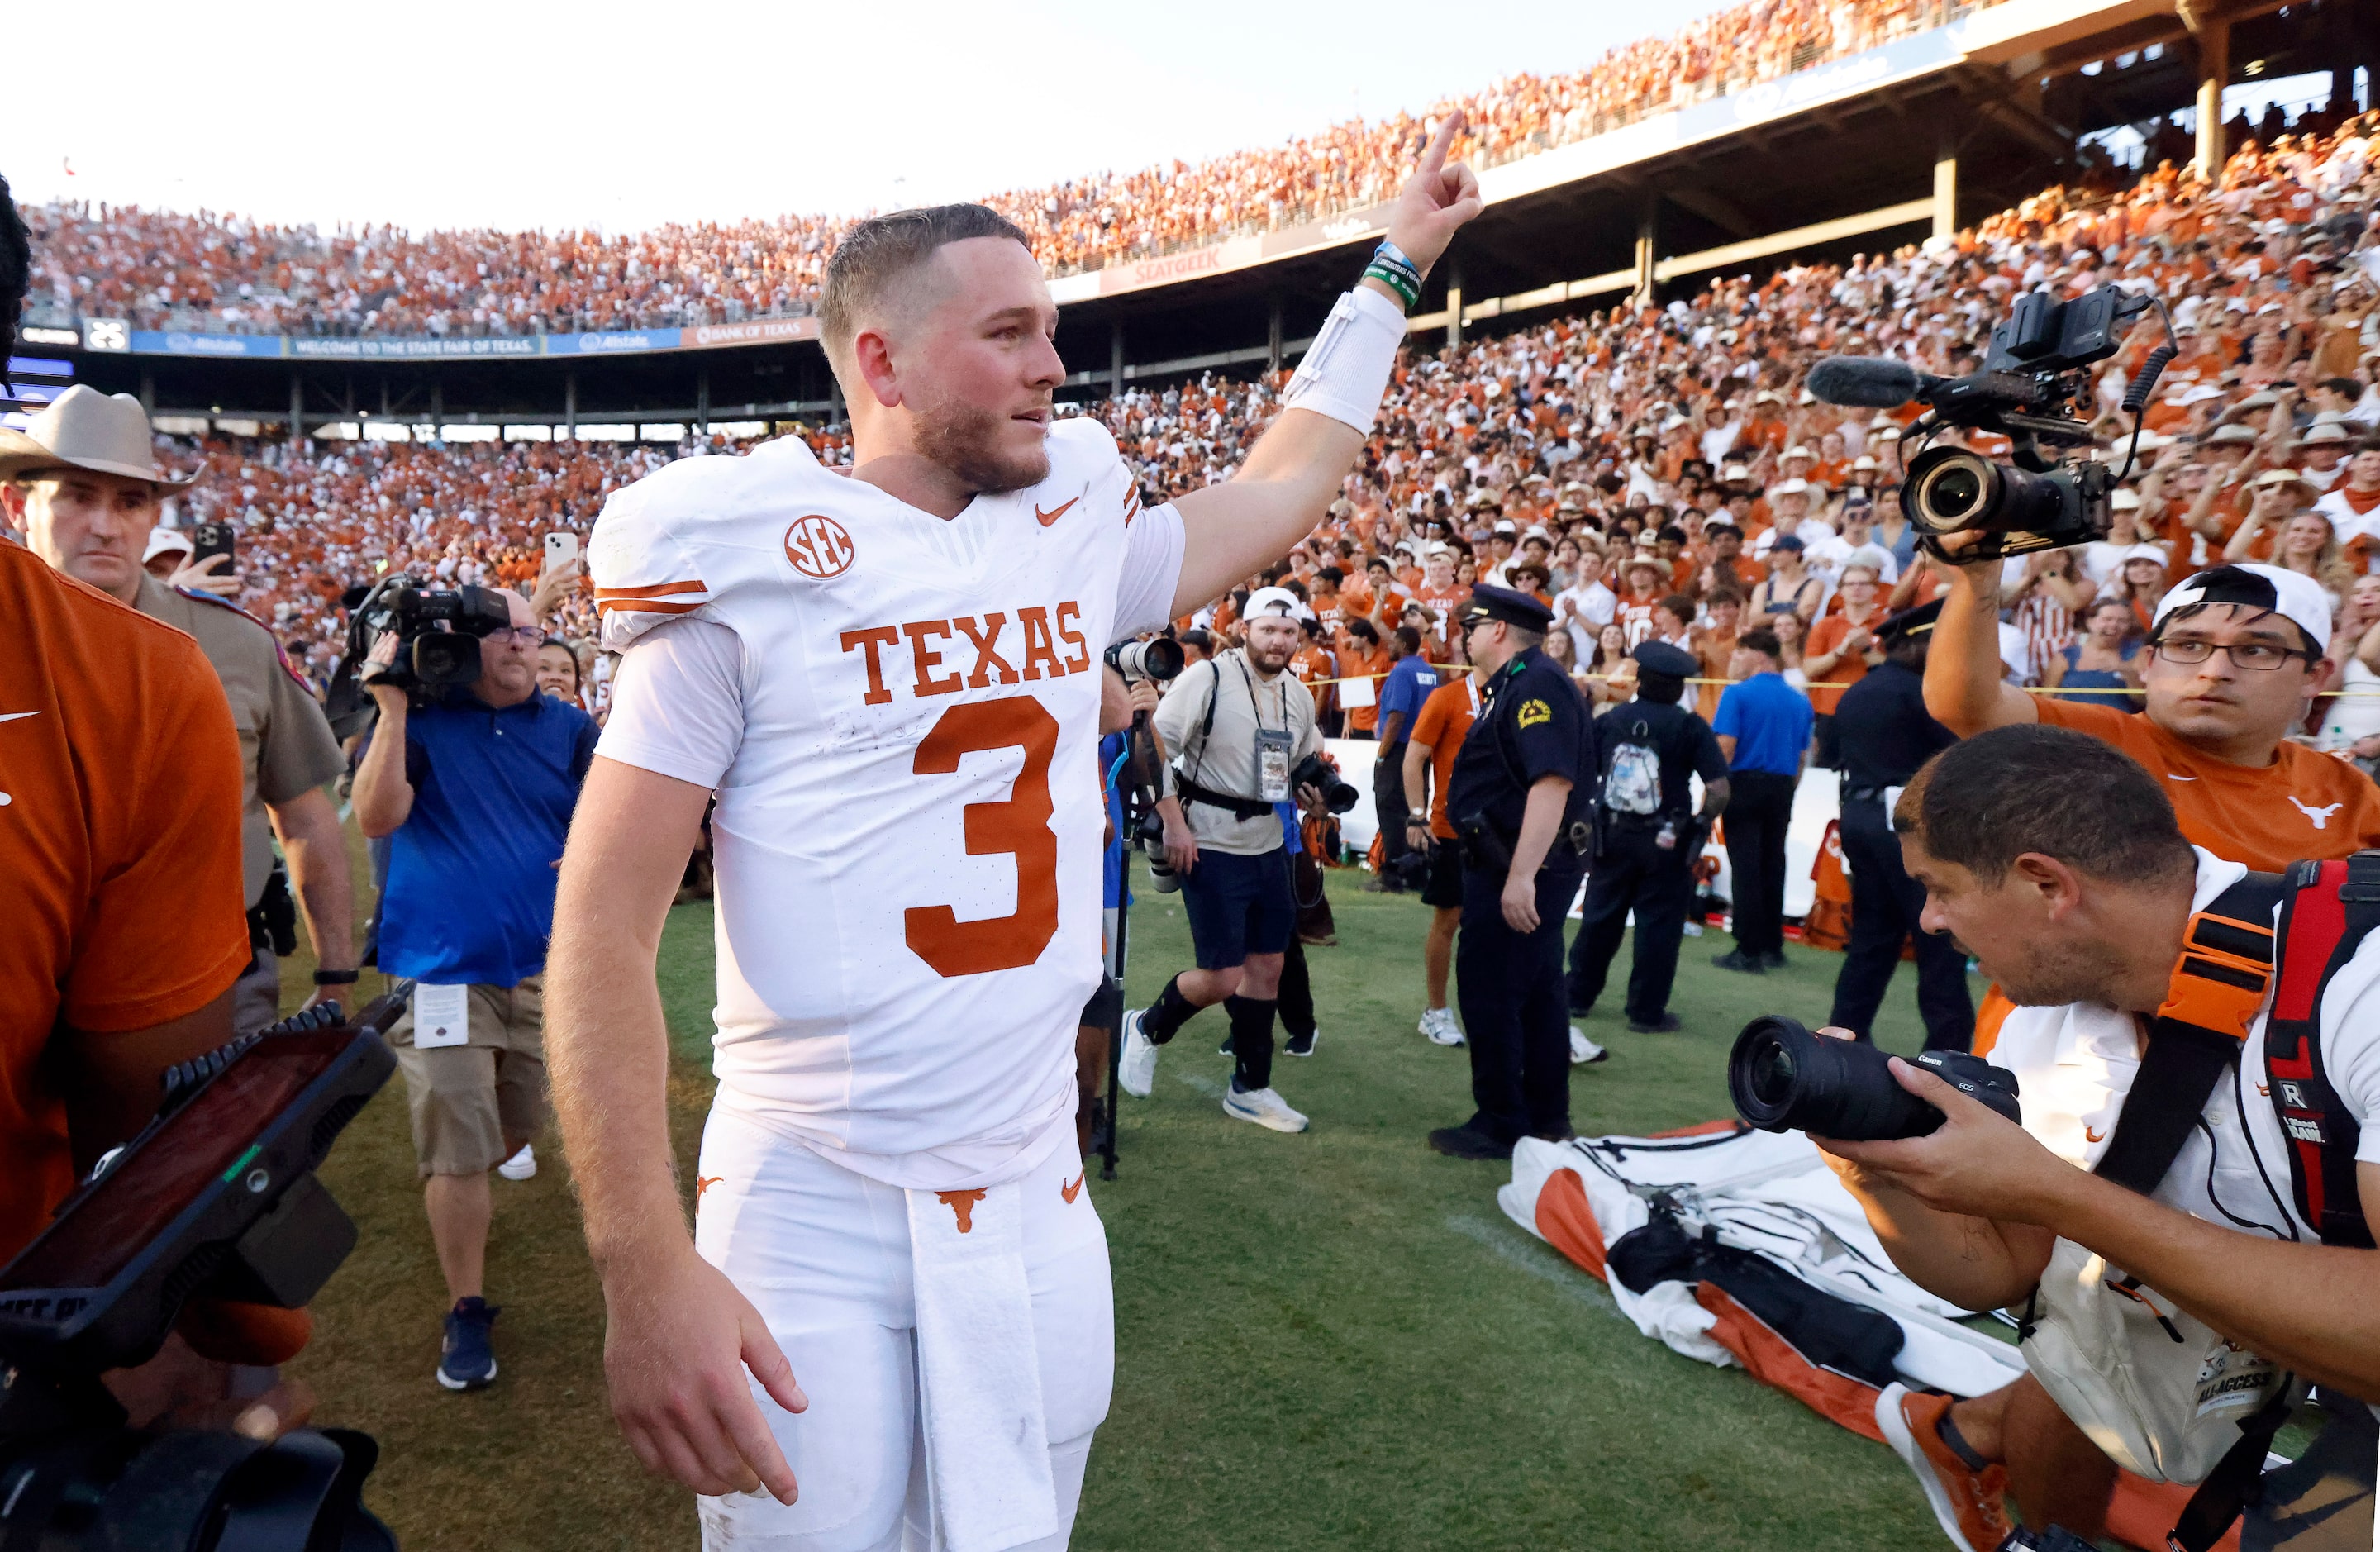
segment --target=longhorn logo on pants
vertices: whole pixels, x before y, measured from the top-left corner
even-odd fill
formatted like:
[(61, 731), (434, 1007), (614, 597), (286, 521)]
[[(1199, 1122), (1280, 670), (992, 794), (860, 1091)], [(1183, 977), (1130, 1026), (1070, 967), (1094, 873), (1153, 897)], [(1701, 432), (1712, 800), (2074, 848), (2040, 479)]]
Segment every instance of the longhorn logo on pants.
[(984, 1199), (987, 1194), (983, 1189), (937, 1192), (937, 1200), (953, 1206), (958, 1230), (963, 1235), (972, 1231), (972, 1211), (975, 1205)]

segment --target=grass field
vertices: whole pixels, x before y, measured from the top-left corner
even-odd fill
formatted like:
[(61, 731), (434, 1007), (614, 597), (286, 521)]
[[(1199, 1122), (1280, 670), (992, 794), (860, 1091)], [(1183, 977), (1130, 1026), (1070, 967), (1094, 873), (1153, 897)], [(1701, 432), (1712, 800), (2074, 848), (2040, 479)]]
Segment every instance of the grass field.
[[(1340, 946), (1310, 952), (1324, 1037), (1314, 1059), (1279, 1062), (1276, 1085), (1315, 1122), (1305, 1135), (1280, 1136), (1222, 1116), (1221, 1015), (1207, 1012), (1165, 1051), (1154, 1097), (1125, 1104), (1119, 1178), (1090, 1183), (1113, 1248), (1118, 1327), (1115, 1405), (1094, 1449), (1075, 1546), (1087, 1549), (1297, 1548), (1906, 1549), (1941, 1545), (1914, 1485), (1893, 1457), (1742, 1376), (1687, 1361), (1637, 1334), (1597, 1283), (1504, 1219), (1492, 1199), (1507, 1170), (1429, 1153), (1424, 1133), (1469, 1114), (1465, 1055), (1418, 1037), (1420, 904), (1357, 891), (1354, 873), (1332, 876)], [(485, 1393), (450, 1396), (431, 1381), (444, 1299), (420, 1205), (400, 1084), (392, 1085), (355, 1122), (323, 1173), (364, 1231), (358, 1250), (317, 1302), (317, 1340), (293, 1367), (322, 1394), (322, 1420), (370, 1430), (384, 1450), (370, 1497), (408, 1547), (499, 1552), (692, 1546), (690, 1496), (643, 1477), (612, 1425), (602, 1398), (601, 1296), (585, 1255), (557, 1144), (542, 1139), (535, 1181), (498, 1182), (488, 1295), (506, 1311), (497, 1328), (502, 1379)], [(1575, 1124), (1582, 1133), (1643, 1132), (1726, 1114), (1723, 1056), (1736, 1028), (1761, 1011), (1822, 1016), (1839, 957), (1794, 949), (1791, 970), (1755, 980), (1708, 967), (1729, 939), (1689, 940), (1676, 1000), (1685, 1034), (1632, 1036), (1612, 1008), (1587, 1023), (1612, 1060), (1573, 1072)], [(673, 1117), (686, 1181), (709, 1090), (710, 907), (674, 912), (661, 967), (674, 1044)], [(1187, 958), (1179, 909), (1154, 896), (1135, 912), (1132, 995), (1146, 1001)], [(1912, 970), (1899, 977), (1878, 1034), (1894, 1049), (1917, 1045)]]

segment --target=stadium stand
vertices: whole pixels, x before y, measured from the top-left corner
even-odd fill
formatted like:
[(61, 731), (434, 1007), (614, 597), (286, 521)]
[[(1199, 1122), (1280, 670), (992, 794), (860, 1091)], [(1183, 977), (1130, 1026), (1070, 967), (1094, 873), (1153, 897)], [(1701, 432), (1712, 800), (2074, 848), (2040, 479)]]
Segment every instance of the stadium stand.
[[(813, 216), (662, 227), (637, 234), (432, 232), (416, 236), (383, 225), (329, 233), (205, 212), (183, 214), (81, 202), (28, 212), (40, 257), (33, 300), (64, 312), (127, 319), (137, 328), (304, 334), (518, 334), (720, 323), (808, 313), (843, 222)], [(1666, 36), (1621, 45), (1581, 69), (1548, 77), (1524, 74), (1378, 124), (1354, 120), (1286, 145), (991, 196), (988, 201), (1034, 234), (1038, 256), (1060, 276), (1305, 222), (1388, 199), (1413, 153), (1448, 110), (1461, 108), (1470, 127), (1455, 152), (1484, 168), (1863, 51), (1980, 7), (1940, 0), (1751, 0)]]

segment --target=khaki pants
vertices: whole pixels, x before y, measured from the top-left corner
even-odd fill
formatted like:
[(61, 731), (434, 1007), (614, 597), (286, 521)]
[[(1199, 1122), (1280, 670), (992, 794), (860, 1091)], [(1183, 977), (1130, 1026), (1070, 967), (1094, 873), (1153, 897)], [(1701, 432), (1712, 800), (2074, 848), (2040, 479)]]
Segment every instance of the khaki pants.
[(251, 964), (233, 985), (233, 1031), (236, 1037), (254, 1033), (278, 1021), (283, 993), (278, 959), (270, 946), (255, 946)]
[(389, 1036), (407, 1086), (412, 1134), (421, 1177), (485, 1173), (540, 1130), (545, 1115), (545, 1067), (542, 1054), (541, 977), (532, 976), (511, 988), (475, 984), (469, 988), (468, 1044), (424, 1049), (414, 1047), (409, 1009)]

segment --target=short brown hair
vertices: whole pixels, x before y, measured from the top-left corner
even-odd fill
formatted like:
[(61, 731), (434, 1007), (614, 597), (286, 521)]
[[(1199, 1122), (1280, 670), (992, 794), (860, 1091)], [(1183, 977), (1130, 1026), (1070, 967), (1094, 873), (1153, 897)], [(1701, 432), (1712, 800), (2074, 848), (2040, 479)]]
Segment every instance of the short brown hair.
[(2146, 770), (2117, 747), (2078, 731), (2037, 724), (2016, 724), (1988, 731), (1949, 746), (1920, 770), (1901, 794), (1891, 818), (1896, 833), (1917, 836), (1931, 855), (1965, 868), (1983, 883), (1997, 887), (2019, 856), (2032, 852), (2063, 861), (2087, 876), (2121, 884), (2154, 884), (2193, 876), (2196, 862), (2166, 793)]
[(820, 308), (822, 341), (832, 356), (847, 349), (860, 326), (859, 314), (893, 282), (928, 261), (942, 245), (978, 237), (1007, 237), (1031, 249), (1025, 231), (998, 212), (981, 204), (948, 204), (898, 212), (860, 221), (844, 235), (827, 267)]

